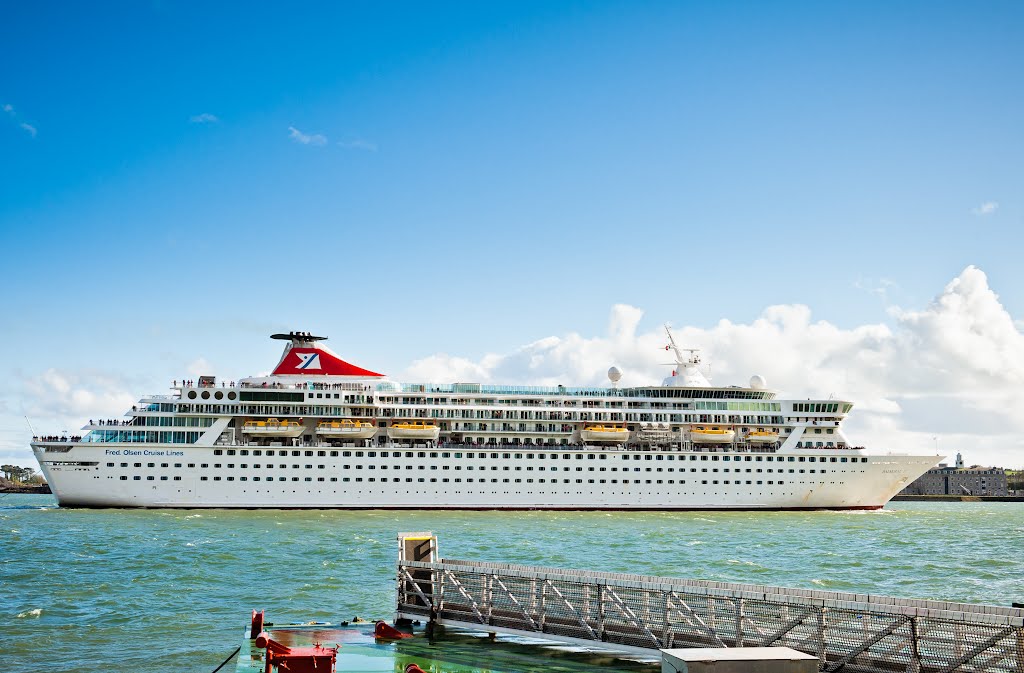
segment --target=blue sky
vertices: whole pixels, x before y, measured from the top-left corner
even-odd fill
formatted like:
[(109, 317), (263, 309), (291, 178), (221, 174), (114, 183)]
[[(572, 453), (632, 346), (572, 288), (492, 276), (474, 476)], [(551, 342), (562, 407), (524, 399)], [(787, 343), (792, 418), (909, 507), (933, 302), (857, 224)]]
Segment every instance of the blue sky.
[[(921, 309), (971, 264), (981, 269), (1011, 320), (1024, 318), (1022, 159), (1024, 155), (1024, 6), (1019, 3), (690, 3), (238, 4), (155, 2), (9, 6), (0, 30), (0, 241), (7, 253), (1, 272), (6, 306), (0, 372), (27, 386), (51, 368), (65, 373), (104, 372), (131, 384), (135, 396), (201, 357), (229, 379), (271, 368), (278, 349), (265, 338), (274, 329), (326, 332), (338, 353), (372, 369), (396, 374), (439, 352), (476, 361), (554, 334), (604, 335), (616, 303), (643, 308), (642, 331), (664, 322), (713, 330), (720, 320), (751, 323), (769, 306), (800, 304), (843, 331), (874, 323), (895, 325), (892, 306)], [(25, 432), (18, 417), (33, 395), (23, 390), (7, 395), (1, 444), (16, 452)]]

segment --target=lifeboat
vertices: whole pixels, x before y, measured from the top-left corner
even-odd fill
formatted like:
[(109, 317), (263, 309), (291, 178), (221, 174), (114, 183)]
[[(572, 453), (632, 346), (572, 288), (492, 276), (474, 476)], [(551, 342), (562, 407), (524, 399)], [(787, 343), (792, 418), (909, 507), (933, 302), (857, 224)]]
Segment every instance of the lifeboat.
[(585, 442), (604, 442), (625, 443), (629, 436), (629, 432), (626, 427), (614, 426), (592, 425), (590, 426), (585, 426), (581, 432), (581, 439)]
[(697, 443), (708, 443), (721, 444), (732, 443), (735, 438), (735, 431), (731, 429), (718, 426), (692, 426), (690, 432), (690, 437), (692, 442)]
[(371, 437), (375, 434), (376, 430), (373, 424), (366, 422), (347, 420), (337, 421), (324, 421), (319, 423), (316, 430), (317, 435), (337, 438), (358, 439), (366, 439)]
[(439, 438), (440, 427), (436, 425), (420, 422), (403, 422), (394, 424), (386, 430), (389, 438), (394, 439), (426, 440), (435, 441)]
[(275, 418), (270, 418), (265, 421), (250, 420), (243, 425), (242, 432), (246, 434), (254, 436), (295, 438), (300, 436), (304, 430), (304, 425), (295, 421), (284, 420), (282, 421)]
[(773, 432), (766, 430), (753, 430), (746, 435), (746, 441), (754, 443), (777, 443), (779, 436), (777, 432)]

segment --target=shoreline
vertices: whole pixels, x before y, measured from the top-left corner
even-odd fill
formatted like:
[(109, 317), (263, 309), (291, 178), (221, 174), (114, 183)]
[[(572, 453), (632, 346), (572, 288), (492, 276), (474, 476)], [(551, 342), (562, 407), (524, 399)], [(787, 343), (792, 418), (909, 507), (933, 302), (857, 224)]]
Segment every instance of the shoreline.
[(52, 492), (48, 484), (44, 484), (35, 486), (25, 485), (18, 485), (14, 486), (0, 487), (0, 494), (8, 494), (12, 493), (17, 494), (51, 494)]
[(911, 501), (926, 502), (1024, 502), (1024, 496), (990, 496), (984, 495), (980, 496), (964, 495), (897, 495), (892, 498), (891, 502)]

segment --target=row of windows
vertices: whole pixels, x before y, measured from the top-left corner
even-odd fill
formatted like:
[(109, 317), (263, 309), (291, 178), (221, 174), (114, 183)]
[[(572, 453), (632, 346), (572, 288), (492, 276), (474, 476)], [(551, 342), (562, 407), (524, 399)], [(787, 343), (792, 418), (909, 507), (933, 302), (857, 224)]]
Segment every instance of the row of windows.
[[(762, 468), (737, 468), (733, 471), (737, 473), (743, 472), (750, 473), (754, 472), (759, 473), (767, 472), (771, 473), (776, 470), (772, 468), (760, 469)], [(811, 469), (808, 470), (789, 468), (788, 473), (798, 473), (802, 474), (807, 473), (815, 474), (816, 473), (825, 474), (829, 471), (824, 469), (818, 471)], [(391, 469), (399, 470), (403, 469), (410, 470), (416, 469), (425, 470), (427, 466), (421, 465), (418, 466), (408, 465), (403, 466), (397, 465)], [(212, 465), (214, 469), (235, 469), (237, 464), (231, 463), (223, 465), (219, 462)], [(647, 473), (653, 471), (660, 472), (674, 472), (676, 468), (651, 468), (649, 467), (644, 469)], [(259, 464), (253, 464), (251, 469), (273, 469), (275, 465), (271, 464), (263, 465)], [(521, 471), (525, 468), (521, 466), (502, 466), (504, 471)], [(439, 468), (443, 470), (453, 469), (458, 471), (462, 470), (462, 466), (453, 466), (443, 465)], [(614, 467), (608, 468), (604, 467), (596, 468), (597, 471), (608, 471), (617, 472), (620, 468)], [(548, 468), (541, 466), (535, 469), (539, 471), (544, 471), (548, 469), (551, 471), (558, 471), (559, 467), (555, 466)], [(249, 469), (249, 464), (238, 464), (239, 469)], [(288, 469), (288, 464), (280, 464), (276, 467), (280, 469)], [(200, 468), (207, 469), (211, 466), (207, 463), (201, 463)], [(346, 464), (341, 467), (345, 470), (351, 470), (353, 466)], [(303, 467), (298, 464), (292, 464), (291, 469), (300, 469)], [(355, 470), (363, 470), (363, 465), (356, 463)], [(378, 466), (372, 465), (367, 465), (367, 469), (372, 470), (377, 469)], [(174, 468), (179, 468), (183, 467), (183, 463), (174, 463)], [(388, 470), (389, 465), (380, 465), (379, 469), (384, 470)], [(160, 468), (167, 468), (171, 466), (167, 463), (161, 463)], [(534, 466), (526, 466), (525, 471), (534, 471)], [(718, 473), (720, 468), (710, 468), (711, 473)], [(107, 462), (106, 467), (114, 467), (117, 465), (112, 462)], [(316, 467), (321, 470), (327, 469), (327, 466), (321, 464)], [(156, 463), (147, 463), (146, 466), (150, 468), (156, 467)], [(129, 463), (120, 463), (120, 467), (125, 468), (129, 467)], [(722, 468), (722, 473), (729, 473), (731, 468)], [(143, 463), (134, 463), (133, 466), (137, 468), (142, 467)], [(787, 471), (784, 468), (780, 468), (776, 471), (781, 474)], [(305, 464), (304, 469), (313, 469), (313, 465)], [(466, 470), (471, 471), (475, 469), (475, 466), (466, 466)], [(196, 468), (196, 463), (189, 463), (188, 468)], [(431, 465), (429, 469), (434, 470), (439, 469), (437, 465)], [(700, 471), (704, 473), (709, 472), (709, 468), (701, 468)], [(586, 471), (595, 472), (595, 467), (588, 467)], [(697, 468), (691, 468), (688, 470), (692, 473), (698, 472)], [(575, 472), (583, 471), (583, 467), (576, 467)], [(638, 467), (631, 470), (638, 473), (642, 469)], [(629, 472), (630, 468), (623, 467), (622, 472)], [(478, 468), (483, 471), (488, 470), (484, 465)], [(498, 466), (492, 466), (490, 469), (494, 471), (498, 470)], [(685, 472), (687, 468), (679, 468), (679, 472)], [(567, 471), (573, 468), (562, 468)]]
[[(609, 454), (579, 453), (536, 453), (526, 453), (407, 451), (354, 451), (346, 450), (339, 453), (344, 457), (360, 457), (405, 458), (431, 458), (504, 459), (572, 460), (595, 459), (608, 460)], [(867, 457), (806, 456), (738, 455), (698, 454), (678, 455), (678, 460), (707, 461), (783, 462), (857, 462), (868, 463)], [(642, 456), (638, 454), (621, 454), (621, 460), (677, 460), (677, 454), (647, 453)], [(278, 450), (276, 455), (285, 456), (325, 456), (338, 457), (339, 451), (318, 451)], [(265, 454), (269, 456), (275, 455), (275, 449), (265, 450), (252, 450), (251, 455), (258, 456)], [(232, 449), (225, 450), (215, 449), (213, 455), (236, 455), (236, 450)], [(250, 450), (237, 450), (238, 455), (250, 455)]]
[[(566, 484), (575, 483), (579, 484), (586, 483), (593, 484), (597, 483), (626, 484), (677, 484), (683, 485), (688, 483), (684, 480), (635, 480), (619, 480), (613, 479), (609, 480), (601, 479), (597, 480), (591, 479), (587, 480), (579, 479), (572, 480), (568, 479), (560, 480), (556, 479), (546, 480), (537, 478), (536, 483)], [(416, 482), (421, 483), (460, 483), (464, 482), (469, 483), (525, 483), (535, 483), (534, 479), (480, 479), (468, 478), (464, 480), (460, 478), (449, 479), (445, 478), (424, 478), (405, 478), (403, 482), (410, 483)], [(737, 480), (730, 481), (726, 480), (701, 480), (702, 485), (710, 484), (715, 485), (721, 484), (748, 485), (784, 485), (785, 481)], [(267, 476), (262, 478), (263, 481), (296, 482), (300, 481), (300, 477), (281, 477)], [(388, 482), (389, 478), (366, 478), (365, 482), (384, 483)], [(364, 478), (351, 478), (345, 477), (340, 479), (341, 482), (364, 482)], [(329, 478), (319, 477), (316, 482), (338, 482), (339, 478), (333, 477)], [(221, 481), (222, 477), (217, 476), (212, 477), (202, 476), (200, 481)], [(402, 478), (391, 478), (390, 483), (402, 483)], [(261, 482), (261, 477), (253, 476), (250, 481)], [(236, 477), (223, 477), (224, 481), (235, 481)], [(251, 478), (239, 476), (237, 481), (247, 481)], [(315, 481), (312, 477), (306, 477), (301, 481), (310, 482)], [(133, 480), (141, 480), (140, 476), (135, 476)], [(127, 480), (127, 476), (122, 476), (121, 480)], [(147, 480), (153, 480), (155, 477), (147, 477)], [(160, 480), (168, 480), (164, 475)], [(175, 477), (174, 480), (178, 481), (181, 477)]]

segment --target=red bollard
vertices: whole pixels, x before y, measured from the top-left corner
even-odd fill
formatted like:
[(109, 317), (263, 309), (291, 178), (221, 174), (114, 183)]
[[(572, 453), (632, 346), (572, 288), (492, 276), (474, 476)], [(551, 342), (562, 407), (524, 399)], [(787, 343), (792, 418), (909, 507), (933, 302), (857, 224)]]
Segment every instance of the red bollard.
[(415, 663), (410, 663), (404, 668), (404, 673), (427, 673)]
[(375, 623), (374, 636), (379, 639), (402, 639), (414, 637), (411, 634), (405, 633), (389, 625), (385, 621), (381, 620)]
[(257, 637), (263, 630), (265, 615), (265, 610), (258, 611), (254, 610), (252, 612), (252, 617), (250, 633), (249, 639), (256, 639)]

